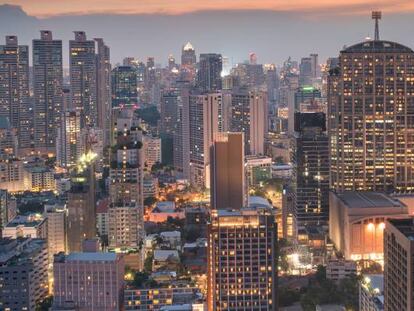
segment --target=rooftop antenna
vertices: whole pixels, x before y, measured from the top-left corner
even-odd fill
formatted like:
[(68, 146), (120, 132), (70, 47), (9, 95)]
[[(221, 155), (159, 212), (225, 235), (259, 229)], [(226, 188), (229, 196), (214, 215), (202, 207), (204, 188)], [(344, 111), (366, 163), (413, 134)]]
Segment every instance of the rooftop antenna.
[(381, 20), (382, 16), (382, 12), (380, 11), (373, 11), (372, 14), (372, 19), (375, 20), (375, 34), (374, 39), (375, 41), (379, 41), (379, 22), (377, 21)]

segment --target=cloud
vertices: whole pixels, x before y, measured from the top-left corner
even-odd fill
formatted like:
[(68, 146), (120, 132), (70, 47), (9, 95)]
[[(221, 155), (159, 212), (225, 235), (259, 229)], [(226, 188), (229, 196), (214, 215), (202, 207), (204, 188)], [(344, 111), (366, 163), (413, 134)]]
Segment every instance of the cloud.
[(93, 0), (61, 0), (57, 1), (43, 0), (13, 0), (13, 4), (22, 6), (29, 15), (45, 18), (50, 16), (69, 15), (110, 14), (119, 14), (123, 15), (140, 14), (159, 14), (174, 15), (200, 11), (233, 10), (267, 10), (281, 12), (304, 12), (310, 14), (365, 14), (373, 9), (380, 9), (386, 12), (414, 12), (414, 0), (315, 0), (311, 1), (307, 0), (208, 0), (201, 1), (197, 0)]

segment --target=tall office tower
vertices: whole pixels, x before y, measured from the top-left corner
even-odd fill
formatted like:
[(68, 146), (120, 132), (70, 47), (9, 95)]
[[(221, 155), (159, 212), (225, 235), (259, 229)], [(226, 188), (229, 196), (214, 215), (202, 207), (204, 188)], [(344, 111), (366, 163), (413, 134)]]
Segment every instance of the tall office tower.
[(317, 78), (320, 74), (320, 71), (318, 58), (318, 54), (312, 53), (314, 54), (310, 54), (311, 62), (311, 73), (313, 78)]
[(81, 139), (81, 121), (80, 112), (75, 110), (68, 110), (62, 114), (61, 125), (58, 131), (56, 156), (57, 163), (60, 167), (69, 168), (73, 167), (79, 159), (84, 149)]
[(86, 33), (82, 31), (75, 31), (75, 40), (69, 40), (70, 68), (70, 79), (72, 104), (75, 109), (80, 112), (81, 118), (81, 126), (82, 128), (86, 126), (93, 127), (98, 125), (97, 91), (96, 70), (95, 40), (87, 40)]
[(318, 89), (311, 86), (302, 86), (295, 90), (291, 99), (288, 103), (288, 132), (290, 135), (294, 135), (295, 128), (295, 114), (299, 112), (304, 112), (302, 113), (311, 112), (322, 112), (327, 113), (327, 107), (322, 98), (321, 91)]
[(300, 72), (299, 73), (299, 82), (301, 86), (311, 85), (312, 83), (313, 74), (312, 69), (312, 58), (310, 57), (305, 57), (301, 59), (301, 60), (299, 68)]
[(53, 256), (58, 253), (67, 251), (67, 210), (65, 205), (55, 204), (48, 204), (44, 206), (44, 211), (43, 216), (47, 221), (47, 237), (48, 247), (49, 263), (53, 263)]
[(413, 268), (414, 258), (414, 225), (412, 217), (405, 219), (391, 219), (386, 222), (384, 233), (384, 311), (405, 310), (414, 310), (414, 291), (413, 286), (414, 272)]
[(127, 208), (130, 204), (134, 203), (134, 210), (137, 214), (137, 224), (129, 231), (136, 230), (138, 233), (138, 240), (142, 241), (144, 233), (143, 220), (143, 177), (144, 157), (142, 145), (142, 132), (139, 128), (139, 121), (135, 116), (132, 109), (113, 109), (113, 137), (110, 172), (110, 182), (109, 189), (111, 204), (112, 208), (122, 207)]
[(132, 107), (137, 105), (138, 101), (137, 78), (137, 72), (135, 67), (131, 66), (116, 66), (112, 71), (112, 107)]
[(17, 208), (17, 202), (15, 197), (10, 194), (7, 190), (0, 189), (0, 231), (16, 216)]
[(108, 230), (109, 248), (128, 248), (139, 247), (143, 237), (140, 230), (142, 220), (138, 217), (142, 217), (141, 209), (134, 200), (130, 202), (119, 202), (111, 203), (108, 210), (108, 217), (109, 221)]
[(414, 172), (411, 168), (411, 164), (414, 160), (414, 136), (410, 133), (411, 119), (414, 113), (412, 106), (414, 99), (414, 52), (409, 48), (394, 42), (378, 40), (374, 40), (356, 44), (341, 51), (339, 57), (339, 67), (331, 68), (328, 80), (328, 123), (330, 142), (331, 176), (331, 187), (337, 191), (352, 190), (364, 191), (369, 190), (385, 192), (402, 191), (410, 191), (414, 189)]
[(222, 116), (223, 104), (221, 93), (210, 93), (203, 95), (190, 95), (189, 106), (189, 129), (190, 163), (190, 183), (194, 186), (202, 189), (210, 187), (210, 171), (209, 167), (210, 163), (210, 147), (213, 142), (215, 133), (222, 132), (224, 131), (224, 124)]
[(97, 122), (97, 126), (102, 130), (104, 134), (103, 139), (104, 137), (103, 145), (108, 147), (109, 143), (110, 120), (111, 106), (111, 74), (110, 51), (109, 47), (105, 44), (102, 38), (95, 38), (96, 46), (96, 82), (97, 90), (96, 94), (97, 112), (98, 118)]
[(176, 124), (178, 117), (177, 118), (178, 108), (178, 103), (180, 99), (180, 90), (177, 88), (170, 88), (172, 89), (165, 90), (162, 94), (160, 114), (161, 116), (160, 124), (161, 126), (161, 133), (167, 135), (172, 136), (175, 131)]
[(222, 89), (222, 84), (221, 73), (223, 69), (222, 58), (221, 54), (210, 53), (208, 54), (200, 54), (199, 65), (197, 76), (197, 84), (200, 90), (203, 91), (212, 92), (217, 91)]
[(123, 291), (125, 263), (121, 255), (113, 253), (98, 253), (90, 252), (88, 253), (73, 253), (66, 255), (62, 253), (55, 257), (54, 262), (54, 290), (53, 309), (58, 310), (64, 310), (67, 308), (78, 310), (103, 310), (108, 311), (121, 310), (121, 304)]
[(266, 138), (268, 127), (268, 111), (267, 96), (266, 92), (260, 91), (249, 91), (246, 89), (243, 88), (232, 91), (231, 123), (230, 128), (232, 132), (243, 132), (244, 134), (245, 145), (244, 150), (246, 154), (258, 155), (259, 154), (264, 154), (265, 136)]
[(40, 239), (21, 238), (23, 239), (0, 239), (0, 252), (1, 256), (0, 265), (0, 273), (2, 277), (0, 289), (1, 310), (35, 310), (37, 304), (44, 300), (48, 295), (48, 276), (47, 272), (48, 266), (47, 241)]
[(31, 135), (32, 132), (30, 118), (31, 120), (30, 109), (31, 105), (29, 99), (29, 55), (28, 46), (24, 45), (18, 45), (18, 41), (17, 36), (6, 36), (6, 45), (0, 45), (0, 79), (3, 83), (0, 83), (0, 115), (8, 118), (12, 127), (17, 130), (19, 146), (19, 153), (24, 154), (30, 151), (32, 146)]
[(293, 190), (294, 206), (294, 221), (299, 231), (310, 225), (327, 225), (329, 209), (329, 152), (328, 138), (326, 130), (326, 119), (324, 113), (295, 113), (295, 132), (292, 141), (292, 146), (293, 182), (292, 186)]
[(181, 65), (184, 66), (195, 66), (196, 64), (196, 54), (195, 50), (193, 46), (190, 42), (187, 42), (182, 48), (181, 61)]
[(63, 79), (62, 56), (62, 40), (53, 40), (52, 32), (44, 29), (41, 33), (41, 39), (33, 39), (33, 71), (34, 97), (35, 101), (34, 110), (34, 144), (35, 150), (43, 154), (55, 154), (56, 150), (56, 141), (58, 126), (59, 128), (62, 109), (62, 89)]
[(222, 210), (213, 210), (211, 223), (208, 228), (208, 286), (207, 305), (209, 311), (228, 310), (264, 310), (273, 311), (277, 310), (277, 226), (275, 217), (270, 209), (265, 208), (261, 209), (243, 209), (234, 211)]
[(276, 103), (277, 99), (277, 95), (279, 87), (279, 78), (277, 70), (275, 65), (273, 64), (268, 64), (270, 65), (265, 65), (265, 79), (267, 90), (268, 96), (268, 100), (271, 106), (272, 106)]
[(244, 158), (244, 148), (243, 133), (219, 133), (215, 134), (214, 141), (210, 148), (210, 166), (211, 170), (210, 177), (211, 207), (214, 209), (239, 209), (247, 205), (247, 196), (245, 183)]
[(147, 90), (149, 91), (152, 89), (156, 82), (156, 72), (155, 61), (154, 57), (148, 57), (147, 59), (145, 77), (145, 85)]
[(94, 165), (95, 156), (91, 153), (82, 155), (77, 164), (77, 168), (72, 171), (71, 182), (71, 189), (68, 193), (67, 207), (68, 213), (67, 245), (69, 252), (79, 252), (82, 248), (82, 240), (94, 238), (96, 235), (96, 201), (95, 182), (96, 184)]

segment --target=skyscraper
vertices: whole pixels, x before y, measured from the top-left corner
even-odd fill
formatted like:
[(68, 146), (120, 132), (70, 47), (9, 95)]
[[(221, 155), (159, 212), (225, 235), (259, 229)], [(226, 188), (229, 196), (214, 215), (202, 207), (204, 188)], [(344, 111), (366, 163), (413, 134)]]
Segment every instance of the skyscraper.
[(95, 157), (91, 152), (83, 155), (77, 164), (79, 166), (73, 170), (71, 178), (71, 189), (68, 193), (67, 207), (68, 213), (68, 232), (67, 230), (68, 248), (68, 252), (78, 252), (82, 250), (82, 240), (89, 239), (96, 237), (96, 206), (95, 180), (94, 159)]
[(67, 308), (85, 310), (104, 310), (109, 311), (122, 309), (121, 305), (124, 282), (125, 263), (122, 256), (114, 253), (99, 253), (89, 252), (87, 253), (72, 253), (68, 255), (62, 253), (55, 257), (53, 266), (54, 274), (54, 290), (53, 309), (63, 310)]
[(183, 46), (182, 50), (181, 59), (181, 65), (184, 66), (195, 66), (196, 62), (196, 55), (195, 50), (191, 43), (189, 42), (188, 42)]
[(200, 54), (199, 65), (197, 76), (197, 84), (200, 90), (209, 92), (214, 91), (221, 90), (222, 86), (221, 71), (222, 73), (222, 58), (221, 54), (210, 53), (206, 54)]
[[(143, 194), (143, 178), (144, 156), (142, 148), (142, 131), (139, 126), (139, 120), (134, 114), (133, 109), (113, 109), (112, 124), (113, 138), (110, 169), (110, 181), (109, 190), (111, 202), (109, 213), (115, 215), (123, 215), (130, 213), (136, 222), (132, 221), (124, 224), (130, 226), (127, 231), (134, 232), (134, 239), (128, 237), (131, 244), (129, 247), (137, 247), (143, 239), (144, 231), (143, 217), (144, 213)], [(119, 243), (119, 248), (122, 238), (118, 243), (118, 237), (113, 232), (109, 239), (113, 241), (111, 245)], [(112, 222), (112, 229), (120, 225), (120, 221)], [(122, 240), (126, 241), (126, 237)], [(121, 246), (126, 247), (126, 245)]]
[(210, 165), (211, 171), (210, 175), (211, 207), (214, 209), (239, 209), (246, 206), (246, 194), (244, 166), (244, 150), (243, 133), (230, 133), (216, 133), (212, 144), (210, 148)]
[(391, 219), (386, 222), (384, 233), (384, 311), (403, 310), (413, 310), (414, 306), (413, 298), (414, 294), (413, 287), (414, 271), (413, 267), (414, 259), (414, 225), (412, 217), (405, 219)]
[(244, 149), (246, 154), (258, 155), (259, 154), (264, 154), (264, 147), (268, 126), (267, 127), (268, 109), (267, 96), (266, 92), (260, 91), (249, 91), (244, 88), (237, 89), (232, 92), (231, 115), (231, 123), (230, 127), (232, 132), (244, 132), (244, 137), (245, 145)]
[(97, 100), (97, 113), (98, 115), (97, 126), (104, 131), (104, 146), (109, 145), (110, 116), (111, 108), (111, 74), (110, 51), (109, 47), (105, 44), (102, 38), (95, 38), (96, 46), (96, 78), (97, 94), (96, 92)]
[(36, 151), (44, 154), (49, 153), (55, 154), (56, 150), (56, 143), (57, 131), (60, 125), (60, 121), (62, 109), (62, 88), (63, 80), (62, 57), (62, 40), (53, 40), (52, 32), (44, 29), (41, 33), (41, 39), (33, 39), (33, 60), (34, 94), (35, 103), (34, 108), (34, 138)]
[(201, 188), (208, 188), (210, 185), (210, 171), (209, 167), (210, 163), (210, 147), (213, 141), (215, 133), (222, 132), (224, 131), (224, 121), (222, 118), (223, 102), (221, 93), (211, 93), (203, 95), (191, 95), (189, 103), (189, 125), (190, 159), (190, 182), (193, 186)]
[(74, 110), (68, 110), (62, 114), (60, 127), (58, 131), (56, 150), (56, 156), (57, 164), (62, 167), (66, 168), (70, 168), (76, 164), (82, 153), (84, 148), (81, 139), (81, 123), (80, 112), (73, 109)]
[(211, 223), (208, 228), (208, 275), (207, 279), (208, 285), (207, 305), (209, 311), (228, 310), (262, 310), (273, 311), (277, 310), (277, 226), (275, 217), (270, 209), (263, 208), (243, 209), (234, 211), (224, 210), (213, 210)]
[(97, 91), (96, 70), (95, 40), (87, 40), (86, 33), (82, 31), (75, 31), (75, 40), (70, 40), (69, 43), (70, 65), (70, 79), (72, 102), (73, 107), (81, 113), (81, 127), (89, 126), (93, 127), (98, 125)]
[(0, 252), (1, 256), (0, 267), (1, 282), (0, 291), (1, 310), (35, 310), (36, 306), (46, 298), (48, 294), (48, 276), (47, 272), (48, 266), (48, 259), (47, 242), (41, 239), (20, 238), (22, 239), (0, 239)]
[(28, 46), (24, 45), (18, 45), (18, 40), (17, 36), (6, 36), (6, 45), (0, 45), (0, 79), (3, 83), (0, 83), (0, 116), (4, 116), (8, 118), (12, 127), (16, 129), (18, 134), (19, 150), (19, 154), (24, 154), (32, 149), (32, 132), (29, 96), (29, 55)]
[(328, 122), (330, 141), (331, 179), (331, 187), (337, 191), (352, 190), (369, 190), (390, 192), (395, 191), (409, 191), (414, 189), (414, 172), (410, 166), (414, 161), (414, 137), (410, 131), (412, 124), (411, 120), (414, 114), (414, 52), (409, 48), (394, 42), (378, 40), (374, 40), (356, 44), (341, 51), (339, 57), (339, 67), (331, 68), (328, 80), (328, 105), (329, 115)]
[(292, 138), (292, 164), (294, 168), (293, 179), (294, 205), (294, 220), (298, 229), (303, 229), (309, 225), (327, 225), (329, 209), (329, 166), (328, 137), (326, 131), (326, 119), (324, 113), (295, 113), (295, 132)]
[(136, 106), (138, 102), (137, 79), (137, 73), (136, 69), (132, 66), (116, 66), (112, 71), (112, 107), (131, 107)]
[(189, 108), (190, 86), (189, 82), (184, 82), (180, 84), (177, 83), (178, 94), (177, 101), (177, 108), (176, 121), (173, 136), (173, 162), (175, 169), (182, 173), (183, 178), (189, 179), (190, 175), (190, 172), (188, 163), (190, 163), (189, 130)]

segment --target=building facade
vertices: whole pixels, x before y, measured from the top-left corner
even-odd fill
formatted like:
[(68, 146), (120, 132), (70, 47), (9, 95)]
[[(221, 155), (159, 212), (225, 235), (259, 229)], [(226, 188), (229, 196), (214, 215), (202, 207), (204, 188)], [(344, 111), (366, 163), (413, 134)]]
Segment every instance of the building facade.
[(414, 52), (409, 48), (394, 42), (378, 40), (373, 40), (356, 44), (341, 51), (339, 57), (339, 65), (330, 69), (330, 74), (328, 78), (328, 107), (329, 111), (328, 124), (330, 140), (331, 180), (331, 187), (337, 191), (353, 190), (358, 191), (380, 191), (384, 192), (403, 191), (410, 191), (414, 189), (414, 173), (410, 165), (414, 160), (414, 137), (411, 131), (414, 112)]
[(57, 131), (60, 125), (60, 121), (62, 109), (62, 88), (63, 84), (62, 49), (62, 40), (53, 40), (52, 31), (45, 30), (41, 32), (41, 39), (33, 39), (33, 77), (35, 105), (34, 106), (34, 138), (36, 150), (44, 154), (50, 153), (55, 155), (56, 149), (56, 143)]
[(208, 230), (208, 288), (207, 305), (209, 311), (220, 310), (277, 310), (277, 227), (274, 215), (267, 209), (246, 209), (236, 211), (216, 210), (212, 211), (212, 220)]

